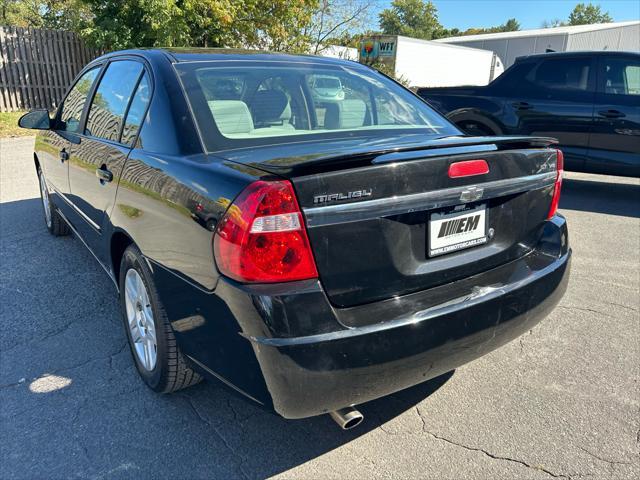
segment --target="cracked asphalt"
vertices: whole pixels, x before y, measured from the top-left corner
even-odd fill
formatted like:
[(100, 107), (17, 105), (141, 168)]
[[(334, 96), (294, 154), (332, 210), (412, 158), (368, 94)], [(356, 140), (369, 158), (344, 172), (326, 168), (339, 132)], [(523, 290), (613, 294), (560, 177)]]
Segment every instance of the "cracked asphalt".
[(557, 309), (532, 331), (491, 354), (423, 385), (362, 406), (365, 422), (355, 430), (343, 433), (327, 416), (288, 422), (253, 406), (218, 383), (207, 382), (174, 395), (160, 396), (145, 388), (134, 369), (119, 316), (115, 290), (105, 274), (77, 238), (52, 238), (45, 230), (32, 160), (32, 138), (0, 140), (0, 479), (81, 478), (217, 478), (368, 479), (372, 478), (495, 479), (601, 478), (640, 479), (640, 185), (638, 180), (568, 173), (560, 209), (568, 217), (574, 255), (569, 290)]

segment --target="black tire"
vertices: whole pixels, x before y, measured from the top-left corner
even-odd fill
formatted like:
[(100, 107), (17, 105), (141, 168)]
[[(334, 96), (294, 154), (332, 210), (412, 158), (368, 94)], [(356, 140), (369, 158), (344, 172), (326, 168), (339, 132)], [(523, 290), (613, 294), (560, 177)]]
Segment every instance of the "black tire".
[(478, 136), (494, 136), (497, 134), (488, 127), (481, 123), (471, 120), (466, 121), (461, 121), (456, 124), (461, 130), (469, 135)]
[[(148, 387), (159, 393), (171, 393), (196, 384), (203, 379), (198, 373), (191, 369), (178, 347), (174, 334), (159, 296), (152, 279), (151, 272), (139, 249), (134, 245), (130, 245), (125, 251), (122, 257), (119, 276), (120, 298), (122, 317), (132, 356), (141, 377)], [(127, 317), (125, 295), (125, 281), (127, 273), (131, 269), (135, 269), (142, 279), (148, 295), (155, 325), (157, 353), (155, 367), (149, 371), (142, 364), (136, 352)]]
[[(48, 190), (44, 185), (44, 177), (42, 172), (39, 168), (37, 172), (40, 189), (41, 202), (45, 224), (50, 234), (57, 236), (66, 236), (70, 234), (71, 230), (69, 226), (59, 213), (55, 205), (51, 201)], [(48, 202), (50, 214), (50, 221), (47, 217), (45, 202)]]

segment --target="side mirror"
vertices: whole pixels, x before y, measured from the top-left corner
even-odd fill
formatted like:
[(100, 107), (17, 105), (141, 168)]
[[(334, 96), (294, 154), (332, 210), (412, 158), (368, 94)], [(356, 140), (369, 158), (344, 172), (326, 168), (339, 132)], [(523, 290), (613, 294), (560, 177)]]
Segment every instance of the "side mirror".
[(34, 110), (27, 113), (20, 118), (18, 122), (18, 126), (25, 129), (48, 130), (51, 128), (51, 122), (48, 111), (44, 109), (37, 109), (39, 110)]

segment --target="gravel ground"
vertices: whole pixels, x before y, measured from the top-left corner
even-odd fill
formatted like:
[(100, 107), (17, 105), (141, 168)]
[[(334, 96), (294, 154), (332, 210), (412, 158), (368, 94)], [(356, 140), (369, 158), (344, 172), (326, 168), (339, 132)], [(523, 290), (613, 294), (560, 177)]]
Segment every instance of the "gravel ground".
[(516, 478), (640, 478), (640, 187), (639, 180), (569, 173), (564, 187), (560, 210), (568, 218), (574, 255), (569, 290), (557, 309), (532, 331), (491, 354), (433, 381), (361, 407), (366, 422), (356, 430), (342, 433), (327, 416), (289, 422), (261, 410), (212, 381), (174, 395), (158, 396), (143, 386), (134, 369), (118, 313), (116, 293), (107, 276), (75, 237), (53, 238), (45, 231), (32, 158), (33, 138), (0, 139), (0, 441), (0, 475), (1, 479), (76, 478), (357, 478), (511, 479)]

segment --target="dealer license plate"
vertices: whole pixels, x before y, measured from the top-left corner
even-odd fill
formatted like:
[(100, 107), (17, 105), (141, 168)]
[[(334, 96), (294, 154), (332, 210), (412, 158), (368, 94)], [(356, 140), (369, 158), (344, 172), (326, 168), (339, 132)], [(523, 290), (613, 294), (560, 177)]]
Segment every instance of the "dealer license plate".
[(487, 242), (487, 220), (486, 205), (482, 204), (471, 209), (459, 209), (445, 213), (434, 213), (430, 215), (429, 228), (429, 240), (428, 253), (429, 257), (441, 255), (483, 244)]

